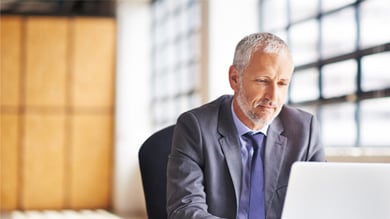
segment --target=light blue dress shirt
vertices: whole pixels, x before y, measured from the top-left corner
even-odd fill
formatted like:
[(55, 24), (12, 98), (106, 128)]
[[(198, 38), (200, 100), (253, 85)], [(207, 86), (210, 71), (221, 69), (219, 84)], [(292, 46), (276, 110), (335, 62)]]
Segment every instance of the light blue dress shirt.
[(242, 169), (241, 189), (240, 196), (239, 206), (238, 210), (237, 219), (248, 219), (249, 204), (250, 184), (251, 167), (253, 152), (253, 147), (248, 147), (247, 143), (243, 137), (244, 134), (248, 132), (255, 132), (253, 133), (261, 132), (266, 136), (269, 127), (269, 123), (260, 130), (252, 130), (249, 128), (239, 120), (233, 108), (233, 103), (231, 108), (233, 120), (238, 132), (239, 137), (241, 145)]

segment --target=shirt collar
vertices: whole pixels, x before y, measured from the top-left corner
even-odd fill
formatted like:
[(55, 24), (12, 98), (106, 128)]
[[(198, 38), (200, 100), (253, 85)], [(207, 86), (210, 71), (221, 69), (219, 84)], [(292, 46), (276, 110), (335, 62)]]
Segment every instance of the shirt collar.
[(263, 133), (266, 137), (267, 133), (269, 127), (269, 124), (266, 124), (262, 129), (258, 130), (253, 130), (249, 128), (242, 122), (241, 121), (236, 114), (233, 107), (233, 101), (231, 105), (231, 110), (234, 123), (239, 135), (240, 136), (248, 132), (258, 133), (260, 132)]

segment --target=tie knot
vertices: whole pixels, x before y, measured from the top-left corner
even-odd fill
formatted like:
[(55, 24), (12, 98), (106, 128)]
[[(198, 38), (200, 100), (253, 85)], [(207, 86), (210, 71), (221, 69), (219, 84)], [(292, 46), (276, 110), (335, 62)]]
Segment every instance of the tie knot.
[(248, 132), (244, 134), (243, 137), (251, 142), (252, 146), (256, 148), (261, 147), (264, 137), (264, 134), (260, 132)]

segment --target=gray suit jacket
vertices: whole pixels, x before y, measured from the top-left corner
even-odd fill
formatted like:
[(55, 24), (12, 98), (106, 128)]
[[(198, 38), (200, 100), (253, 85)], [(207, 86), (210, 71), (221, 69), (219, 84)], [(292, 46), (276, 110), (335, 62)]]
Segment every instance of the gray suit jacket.
[[(167, 174), (167, 204), (168, 218), (179, 219), (200, 218), (204, 219), (221, 218), (236, 219), (239, 202), (241, 183), (241, 147), (238, 134), (233, 121), (231, 111), (232, 96), (225, 95), (210, 103), (182, 114), (177, 121), (174, 133), (172, 146), (168, 161)], [(325, 155), (320, 141), (319, 132), (316, 121), (311, 114), (284, 105), (282, 110), (270, 125), (267, 135), (263, 160), (264, 164), (266, 219), (280, 219), (288, 182), (291, 165), (296, 161), (325, 161)]]

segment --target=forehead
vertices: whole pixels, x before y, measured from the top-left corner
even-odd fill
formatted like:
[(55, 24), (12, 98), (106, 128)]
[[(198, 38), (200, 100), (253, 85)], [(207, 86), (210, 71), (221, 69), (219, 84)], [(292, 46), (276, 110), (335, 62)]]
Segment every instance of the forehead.
[(258, 51), (253, 52), (247, 67), (247, 71), (252, 72), (267, 73), (267, 72), (271, 73), (276, 72), (283, 75), (287, 76), (291, 76), (291, 75), (293, 71), (293, 64), (291, 56), (287, 50), (283, 50), (278, 53), (273, 53), (265, 52), (261, 50), (256, 50)]

